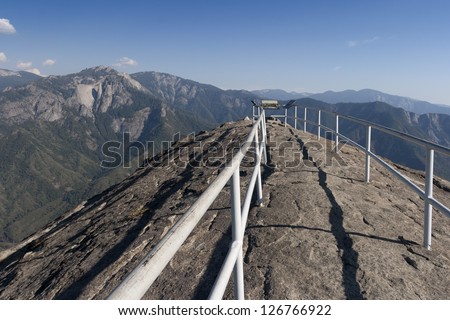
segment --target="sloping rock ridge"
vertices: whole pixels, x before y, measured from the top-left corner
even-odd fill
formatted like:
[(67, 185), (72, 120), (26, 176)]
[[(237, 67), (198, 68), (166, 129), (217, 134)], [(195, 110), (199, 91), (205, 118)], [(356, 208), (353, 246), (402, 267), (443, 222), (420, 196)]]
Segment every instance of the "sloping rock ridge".
[[(330, 141), (296, 130), (277, 121), (269, 120), (267, 124), (268, 136), (268, 163), (262, 167), (264, 207), (253, 206), (250, 212), (243, 246), (246, 299), (447, 299), (450, 295), (450, 219), (435, 211), (434, 217), (432, 251), (421, 248), (423, 228), (423, 201), (376, 163), (372, 165), (372, 182), (364, 183), (364, 154), (347, 144), (336, 154)], [(166, 152), (150, 160), (127, 179), (79, 205), (15, 247), (0, 253), (0, 299), (104, 299), (156, 244), (210, 184), (246, 137), (251, 128), (251, 120), (233, 123), (226, 123), (217, 129), (181, 139)], [(144, 299), (206, 299), (209, 293), (231, 243), (230, 214), (230, 191), (227, 185), (178, 252), (145, 295)], [(249, 180), (254, 158), (250, 153), (240, 168), (242, 197)], [(450, 187), (447, 181), (436, 179), (435, 184), (435, 197), (448, 206)], [(396, 166), (423, 188), (423, 173)], [(232, 300), (232, 279), (224, 296)]]

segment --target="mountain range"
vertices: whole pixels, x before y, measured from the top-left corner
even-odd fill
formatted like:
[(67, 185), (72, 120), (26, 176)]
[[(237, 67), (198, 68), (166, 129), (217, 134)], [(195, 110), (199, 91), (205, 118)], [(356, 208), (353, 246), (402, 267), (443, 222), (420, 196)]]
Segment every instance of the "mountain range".
[(365, 89), (357, 91), (353, 90), (347, 90), (338, 92), (330, 91), (315, 94), (307, 93), (288, 92), (278, 89), (269, 89), (265, 90), (251, 91), (262, 98), (270, 98), (282, 100), (300, 99), (306, 97), (332, 104), (341, 103), (355, 103), (378, 102), (383, 102), (396, 107), (419, 114), (432, 113), (450, 114), (450, 106), (438, 105), (427, 102), (400, 96), (393, 95), (370, 89)]
[[(158, 72), (121, 73), (111, 68), (100, 66), (69, 75), (42, 77), (14, 71), (1, 70), (0, 78), (3, 88), (0, 92), (0, 199), (0, 245), (7, 246), (24, 238), (75, 205), (120, 181), (134, 170), (144, 159), (144, 154), (136, 151), (135, 147), (150, 141), (154, 142), (158, 153), (161, 141), (171, 141), (177, 132), (183, 135), (202, 130), (209, 130), (224, 122), (237, 120), (251, 114), (251, 101), (260, 97), (254, 93), (243, 90), (222, 90), (213, 86)], [(430, 114), (420, 115), (391, 106), (384, 102), (345, 103), (331, 104), (312, 99), (311, 97), (297, 100), (298, 105), (332, 110), (362, 118), (445, 145), (450, 147), (450, 116), (441, 114)], [(425, 159), (418, 149), (375, 134), (373, 146), (380, 154), (400, 163), (415, 168), (421, 168)], [(122, 165), (113, 169), (99, 166), (105, 159), (102, 148), (109, 141), (124, 141), (120, 150)], [(437, 171), (449, 180), (450, 174), (444, 165), (438, 164)], [(350, 137), (362, 142), (364, 134), (361, 129)], [(350, 133), (343, 122), (342, 132)], [(278, 98), (265, 91), (268, 98)], [(129, 141), (124, 139), (124, 133), (129, 133)], [(122, 164), (130, 160), (135, 160), (129, 165)], [(25, 81), (19, 84), (18, 79)]]
[[(331, 111), (369, 121), (420, 138), (445, 146), (450, 148), (450, 115), (429, 113), (421, 115), (395, 107), (383, 102), (353, 103), (345, 103), (329, 104), (309, 98), (297, 99), (297, 105), (301, 107), (308, 107), (310, 110), (307, 116), (309, 120), (317, 122), (317, 113), (313, 109), (319, 109)], [(387, 158), (399, 164), (418, 170), (425, 170), (426, 149), (415, 144), (373, 129), (371, 149), (377, 154)], [(342, 134), (361, 145), (365, 145), (366, 128), (360, 125), (345, 119), (340, 119), (339, 129)], [(434, 173), (450, 181), (450, 169), (447, 158), (437, 153)], [(330, 128), (335, 128), (335, 117), (325, 113), (321, 117), (321, 123)], [(317, 132), (311, 125), (313, 132)]]
[(131, 76), (107, 67), (94, 67), (71, 75), (40, 78), (23, 86), (7, 86), (0, 94), (0, 147), (2, 151), (0, 165), (0, 242), (16, 242), (84, 199), (88, 198), (122, 179), (133, 170), (142, 159), (135, 161), (134, 166), (123, 165), (115, 170), (108, 170), (99, 165), (106, 158), (102, 153), (102, 145), (109, 141), (123, 141), (123, 133), (129, 133), (129, 141), (125, 141), (121, 149), (122, 160), (128, 160), (129, 149), (137, 142), (153, 141), (157, 152), (162, 141), (171, 141), (175, 133), (186, 134), (212, 128), (221, 123), (244, 117), (250, 110), (248, 103), (254, 96), (246, 92), (233, 91), (227, 92), (211, 86), (201, 84), (165, 74), (142, 73)]
[(267, 98), (281, 100), (295, 100), (311, 96), (313, 94), (309, 93), (299, 93), (294, 91), (288, 92), (281, 89), (264, 89), (260, 90), (252, 90), (251, 92), (261, 98)]
[(0, 69), (0, 91), (8, 87), (15, 87), (25, 85), (34, 82), (42, 77), (37, 75), (36, 74), (24, 71), (13, 71), (4, 69)]

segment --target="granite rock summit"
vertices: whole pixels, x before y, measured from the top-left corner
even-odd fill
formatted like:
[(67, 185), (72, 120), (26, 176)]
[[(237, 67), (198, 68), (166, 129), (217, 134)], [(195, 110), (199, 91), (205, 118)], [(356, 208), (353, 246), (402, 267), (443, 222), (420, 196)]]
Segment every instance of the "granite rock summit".
[[(372, 165), (372, 183), (364, 183), (364, 154), (351, 146), (344, 146), (338, 156), (330, 149), (330, 142), (270, 119), (267, 124), (269, 139), (268, 149), (269, 161), (262, 169), (263, 179), (264, 206), (251, 209), (245, 235), (246, 241), (243, 246), (246, 299), (447, 299), (450, 295), (450, 220), (439, 213), (434, 215), (432, 252), (421, 248), (423, 201), (377, 164)], [(225, 124), (212, 131), (181, 139), (166, 152), (152, 159), (125, 180), (77, 206), (16, 246), (0, 253), (0, 299), (104, 299), (139, 262), (208, 186), (250, 131), (251, 120)], [(221, 193), (190, 236), (144, 297), (148, 299), (206, 299), (231, 242), (229, 186)], [(448, 206), (450, 189), (448, 181), (435, 179), (435, 196)], [(250, 155), (241, 167), (242, 195), (248, 181), (253, 159)], [(422, 173), (398, 166), (399, 170), (420, 185), (425, 181)], [(224, 297), (232, 299), (231, 283)]]

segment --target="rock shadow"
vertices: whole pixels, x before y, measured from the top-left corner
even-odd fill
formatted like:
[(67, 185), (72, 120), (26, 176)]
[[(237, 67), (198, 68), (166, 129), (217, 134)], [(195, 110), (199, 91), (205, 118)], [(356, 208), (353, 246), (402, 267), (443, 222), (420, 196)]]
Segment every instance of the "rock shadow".
[(197, 300), (206, 300), (211, 292), (216, 279), (218, 275), (227, 254), (230, 248), (230, 244), (232, 243), (231, 236), (231, 225), (217, 243), (207, 265), (206, 270), (195, 289), (193, 294), (192, 299)]
[(191, 179), (193, 172), (188, 170), (183, 173), (181, 181), (180, 179), (174, 187), (173, 181), (169, 180), (162, 184), (157, 197), (150, 201), (145, 205), (149, 212), (141, 217), (132, 228), (128, 230), (123, 239), (107, 251), (105, 253), (92, 267), (89, 271), (85, 273), (78, 279), (65, 288), (56, 295), (54, 299), (79, 299), (87, 285), (97, 277), (101, 273), (120, 258), (134, 242), (139, 236), (141, 232), (148, 224), (154, 216), (153, 212), (157, 209), (162, 207), (166, 203), (167, 199), (184, 186)]
[(331, 203), (332, 207), (329, 213), (329, 221), (331, 225), (331, 231), (336, 240), (337, 246), (341, 253), (343, 280), (345, 295), (347, 299), (364, 299), (360, 286), (357, 280), (357, 271), (359, 267), (358, 259), (359, 255), (357, 251), (353, 247), (353, 241), (346, 231), (343, 224), (344, 220), (343, 211), (337, 202), (332, 191), (328, 186), (326, 181), (327, 179), (327, 174), (322, 168), (318, 167), (319, 184), (325, 192), (328, 199)]
[(343, 211), (336, 199), (332, 191), (327, 184), (327, 174), (314, 160), (309, 154), (304, 142), (299, 136), (296, 136), (303, 154), (303, 159), (311, 162), (318, 170), (319, 184), (324, 191), (332, 207), (329, 213), (329, 222), (331, 226), (331, 232), (335, 238), (337, 246), (341, 254), (343, 279), (343, 283), (346, 299), (364, 299), (360, 286), (357, 280), (357, 271), (359, 267), (358, 259), (359, 255), (357, 251), (353, 249), (353, 241), (346, 231), (343, 223), (344, 219)]

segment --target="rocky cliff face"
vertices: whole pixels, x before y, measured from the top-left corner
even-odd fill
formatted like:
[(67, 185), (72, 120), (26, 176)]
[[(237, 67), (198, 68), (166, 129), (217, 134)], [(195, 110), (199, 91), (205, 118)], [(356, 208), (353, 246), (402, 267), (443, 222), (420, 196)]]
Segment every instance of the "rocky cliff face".
[[(162, 140), (170, 140), (175, 132), (184, 134), (204, 128), (203, 123), (197, 121), (189, 114), (155, 98), (151, 93), (129, 75), (120, 73), (108, 67), (96, 67), (66, 76), (50, 76), (21, 87), (6, 90), (0, 93), (0, 148), (3, 152), (0, 156), (0, 188), (4, 191), (0, 197), (0, 249), (9, 243), (19, 241), (47, 223), (88, 195), (93, 195), (108, 186), (123, 179), (129, 172), (127, 168), (121, 168), (112, 173), (99, 166), (105, 158), (102, 152), (102, 145), (110, 140), (122, 144), (122, 164), (126, 164), (129, 144), (135, 141), (145, 143), (152, 140), (157, 148)], [(123, 133), (128, 133), (130, 142), (123, 141)]]
[(78, 74), (63, 76), (51, 76), (25, 86), (12, 90), (7, 90), (0, 98), (1, 111), (0, 115), (2, 120), (9, 124), (16, 123), (22, 123), (27, 120), (43, 120), (53, 122), (64, 118), (71, 111), (80, 116), (90, 118), (95, 118), (95, 114), (107, 112), (111, 108), (117, 108), (131, 105), (133, 101), (129, 88), (148, 93), (146, 89), (128, 75), (119, 73), (109, 67), (97, 67), (84, 70)]
[[(447, 299), (450, 293), (450, 257), (447, 249), (450, 244), (450, 220), (436, 212), (434, 220), (433, 251), (422, 250), (422, 200), (375, 163), (372, 168), (372, 183), (363, 183), (364, 154), (349, 146), (343, 148), (340, 157), (328, 151), (325, 141), (283, 125), (276, 121), (269, 121), (269, 162), (263, 169), (264, 207), (251, 208), (244, 244), (246, 298), (254, 299)], [(189, 138), (179, 141), (169, 153), (155, 158), (124, 181), (76, 207), (15, 247), (0, 254), (0, 299), (103, 299), (139, 262), (208, 186), (249, 131), (252, 122), (243, 121), (236, 123), (228, 123), (213, 131), (200, 134), (194, 142)], [(226, 187), (177, 254), (146, 294), (146, 299), (199, 299), (206, 298), (225, 256), (231, 240), (230, 228), (229, 191)], [(445, 181), (435, 180), (435, 196), (448, 206), (450, 187)], [(399, 167), (417, 183), (423, 186), (423, 174)], [(250, 169), (244, 165), (241, 169), (242, 187), (248, 183)], [(227, 289), (226, 298), (231, 298), (231, 287)], [(246, 163), (253, 163), (251, 155)]]
[[(0, 189), (4, 191), (0, 196), (0, 250), (32, 233), (78, 202), (121, 180), (128, 174), (129, 146), (152, 144), (158, 152), (162, 141), (171, 141), (175, 133), (186, 134), (212, 128), (225, 121), (242, 118), (250, 112), (248, 95), (226, 92), (212, 86), (204, 85), (165, 74), (143, 73), (136, 77), (118, 72), (111, 68), (100, 66), (65, 76), (52, 76), (25, 83), (18, 87), (8, 87), (0, 93), (0, 182)], [(109, 141), (121, 143), (120, 154), (123, 161), (115, 165), (126, 167), (110, 171), (99, 166), (103, 160), (108, 160), (102, 149), (102, 145)], [(15, 77), (25, 77), (19, 73), (14, 73)], [(124, 139), (125, 133), (130, 141)], [(142, 160), (137, 159), (134, 166)]]
[(170, 74), (155, 72), (141, 72), (130, 75), (150, 91), (154, 96), (170, 105), (172, 105), (179, 109), (188, 111), (207, 122), (215, 126), (225, 121), (232, 121), (242, 118), (250, 113), (250, 101), (258, 97), (248, 91), (240, 90), (222, 90), (211, 85), (203, 84), (194, 81), (181, 78)]
[(418, 119), (417, 123), (422, 129), (428, 133), (430, 140), (438, 144), (446, 146), (450, 146), (450, 116), (446, 116), (438, 114), (424, 114), (426, 115), (421, 115)]

